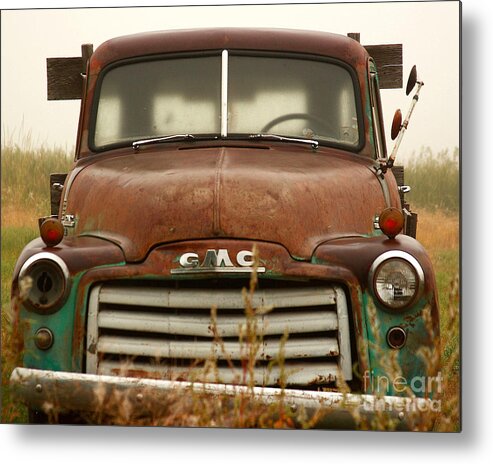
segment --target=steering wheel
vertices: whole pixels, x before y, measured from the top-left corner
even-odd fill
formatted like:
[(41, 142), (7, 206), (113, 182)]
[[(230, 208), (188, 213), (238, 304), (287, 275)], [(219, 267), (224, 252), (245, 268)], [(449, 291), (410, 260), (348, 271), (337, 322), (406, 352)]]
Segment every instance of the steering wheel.
[(323, 119), (314, 115), (306, 113), (290, 113), (278, 117), (272, 120), (264, 126), (261, 130), (262, 133), (267, 132), (273, 127), (283, 122), (290, 120), (299, 119), (306, 120), (314, 122), (318, 124), (323, 128), (329, 130), (329, 133), (336, 134), (337, 132), (334, 126)]

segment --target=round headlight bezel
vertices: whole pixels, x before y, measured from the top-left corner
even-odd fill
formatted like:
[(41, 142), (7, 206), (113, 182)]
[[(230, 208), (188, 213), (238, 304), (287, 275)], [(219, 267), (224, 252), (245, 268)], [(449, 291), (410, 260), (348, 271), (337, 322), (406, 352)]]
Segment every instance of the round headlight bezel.
[[(45, 304), (41, 304), (33, 301), (30, 297), (31, 293), (31, 288), (21, 303), (29, 310), (41, 314), (51, 314), (59, 310), (66, 300), (70, 291), (70, 274), (66, 263), (58, 256), (49, 252), (41, 252), (30, 257), (22, 266), (18, 278), (19, 282), (26, 278), (36, 274), (40, 266), (46, 271), (50, 271), (52, 279), (60, 279), (55, 283), (62, 288), (57, 293), (56, 298)], [(38, 285), (33, 279), (31, 286)]]
[[(410, 254), (404, 251), (398, 250), (392, 250), (382, 254), (375, 259), (370, 269), (369, 278), (370, 287), (374, 296), (380, 305), (391, 311), (401, 311), (406, 309), (413, 305), (418, 300), (422, 293), (424, 286), (424, 272), (419, 262)], [(401, 261), (410, 267), (413, 272), (414, 272), (416, 280), (415, 293), (408, 301), (401, 305), (392, 305), (385, 301), (379, 293), (377, 289), (377, 278), (384, 265), (391, 261)]]

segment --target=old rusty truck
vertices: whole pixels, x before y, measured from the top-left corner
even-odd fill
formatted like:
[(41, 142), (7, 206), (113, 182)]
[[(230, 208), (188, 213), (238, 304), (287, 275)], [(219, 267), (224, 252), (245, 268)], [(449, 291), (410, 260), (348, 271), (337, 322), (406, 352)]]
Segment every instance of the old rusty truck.
[[(402, 88), (402, 44), (362, 46), (357, 33), (342, 35), (314, 31), (221, 28), (144, 33), (110, 39), (92, 52), (92, 45), (82, 45), (82, 57), (47, 59), (49, 100), (82, 98), (74, 164), (70, 172), (51, 174), (52, 213), (39, 220), (40, 237), (25, 246), (13, 273), (12, 303), (22, 347), (22, 363), (11, 374), (11, 387), (30, 412), (30, 421), (48, 420), (52, 412), (82, 415), (101, 406), (101, 392), (125, 394), (130, 404), (158, 406), (169, 395), (201, 388), (209, 395), (236, 395), (247, 390), (264, 406), (280, 398), (290, 407), (314, 411), (326, 407), (329, 427), (358, 427), (358, 416), (370, 420), (382, 414), (404, 428), (416, 427), (416, 412), (431, 407), (439, 387), (439, 318), (434, 273), (429, 257), (415, 237), (416, 217), (406, 202), (402, 171), (387, 152), (379, 88)], [(253, 343), (244, 334), (246, 305), (251, 304), (257, 332), (254, 366), (245, 377), (245, 344)], [(397, 110), (392, 126), (392, 138), (399, 140), (409, 124)], [(419, 87), (410, 103), (415, 104), (421, 84), (413, 67), (408, 83), (408, 93)], [(253, 292), (244, 292), (254, 277), (258, 281)], [(213, 359), (213, 371), (203, 369)]]

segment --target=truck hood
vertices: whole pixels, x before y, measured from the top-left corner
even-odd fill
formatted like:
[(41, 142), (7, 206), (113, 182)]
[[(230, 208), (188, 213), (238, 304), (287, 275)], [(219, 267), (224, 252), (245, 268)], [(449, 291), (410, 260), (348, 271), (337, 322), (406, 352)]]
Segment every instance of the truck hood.
[(371, 160), (322, 147), (316, 152), (304, 147), (283, 145), (272, 147), (260, 145), (252, 146), (192, 147), (147, 147), (138, 152), (122, 151), (118, 154), (100, 155), (72, 174), (65, 213), (75, 215), (75, 234), (96, 236), (113, 241), (120, 246), (129, 262), (142, 261), (153, 247), (159, 244), (196, 239), (225, 238), (256, 240), (281, 244), (297, 259), (310, 259), (315, 248), (329, 239), (373, 233), (373, 217), (386, 206), (381, 185), (371, 170)]

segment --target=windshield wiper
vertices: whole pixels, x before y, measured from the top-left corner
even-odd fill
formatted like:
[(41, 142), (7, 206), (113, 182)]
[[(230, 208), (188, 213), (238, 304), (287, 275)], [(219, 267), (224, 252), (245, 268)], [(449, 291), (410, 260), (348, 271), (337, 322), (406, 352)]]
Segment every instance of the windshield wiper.
[(253, 134), (249, 136), (250, 139), (259, 140), (271, 140), (283, 142), (299, 143), (306, 144), (310, 145), (314, 150), (317, 149), (319, 144), (318, 141), (309, 139), (299, 138), (280, 136), (272, 134), (262, 134)]
[(217, 136), (199, 137), (189, 134), (177, 134), (173, 135), (165, 136), (162, 137), (152, 138), (135, 141), (131, 144), (135, 151), (136, 151), (143, 145), (171, 142), (174, 141), (193, 141), (199, 139), (210, 139), (214, 140), (218, 138)]

